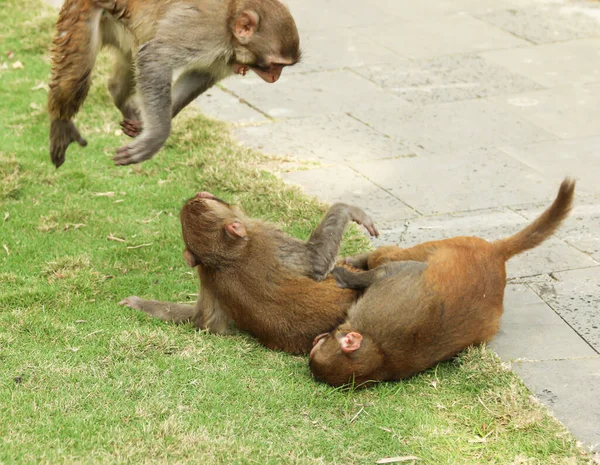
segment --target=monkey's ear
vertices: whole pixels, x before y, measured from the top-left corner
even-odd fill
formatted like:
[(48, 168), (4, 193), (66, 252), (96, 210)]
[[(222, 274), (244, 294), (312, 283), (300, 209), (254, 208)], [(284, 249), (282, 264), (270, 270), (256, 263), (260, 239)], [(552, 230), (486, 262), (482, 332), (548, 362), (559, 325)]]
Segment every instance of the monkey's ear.
[(186, 247), (183, 255), (186, 262), (189, 266), (193, 268), (199, 265), (201, 263), (200, 262), (196, 255), (192, 252)]
[(247, 238), (247, 233), (246, 229), (241, 222), (236, 220), (231, 223), (225, 224), (225, 229), (228, 235), (233, 238)]
[(363, 337), (360, 333), (356, 332), (348, 332), (345, 336), (341, 338), (340, 343), (342, 352), (347, 354), (355, 351), (359, 349), (361, 345), (361, 342)]
[(245, 10), (238, 16), (235, 22), (234, 29), (234, 33), (239, 42), (245, 45), (258, 29), (260, 20), (259, 14), (252, 10)]

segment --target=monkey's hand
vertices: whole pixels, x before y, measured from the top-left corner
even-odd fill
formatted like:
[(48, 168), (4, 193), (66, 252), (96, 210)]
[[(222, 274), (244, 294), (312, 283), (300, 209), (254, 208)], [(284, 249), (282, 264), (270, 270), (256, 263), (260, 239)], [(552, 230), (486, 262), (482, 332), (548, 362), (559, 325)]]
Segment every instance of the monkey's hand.
[(365, 227), (371, 236), (379, 237), (379, 233), (376, 228), (373, 221), (361, 208), (354, 206), (349, 207), (350, 218), (356, 223)]
[(363, 270), (368, 270), (368, 260), (371, 253), (366, 253), (344, 258), (343, 262), (355, 268)]
[(138, 310), (142, 310), (142, 304), (143, 300), (136, 296), (131, 296), (126, 298), (125, 298), (119, 302), (119, 305), (125, 306), (134, 309)]
[(118, 149), (117, 150), (113, 160), (116, 165), (128, 165), (142, 162), (151, 158), (157, 153), (164, 144), (168, 136), (168, 132), (163, 136), (162, 134), (156, 135), (147, 131), (145, 131), (142, 135), (133, 142)]
[(77, 142), (80, 146), (84, 147), (87, 145), (87, 141), (82, 137), (74, 124), (71, 120), (66, 121), (62, 120), (54, 120), (51, 122), (50, 133), (50, 153), (53, 164), (58, 168), (65, 162), (65, 154), (68, 147), (72, 142)]
[(122, 129), (123, 133), (132, 138), (137, 137), (142, 131), (142, 122), (138, 120), (125, 119), (119, 123)]

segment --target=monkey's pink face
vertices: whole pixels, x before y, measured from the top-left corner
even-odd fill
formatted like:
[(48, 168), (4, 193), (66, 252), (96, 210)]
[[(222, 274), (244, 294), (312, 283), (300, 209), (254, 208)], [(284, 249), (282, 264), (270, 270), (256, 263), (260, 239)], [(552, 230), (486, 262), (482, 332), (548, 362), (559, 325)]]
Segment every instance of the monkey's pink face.
[(284, 67), (290, 64), (276, 63), (272, 63), (261, 67), (238, 64), (237, 63), (233, 65), (233, 69), (235, 73), (240, 75), (245, 76), (248, 71), (251, 70), (253, 71), (266, 82), (271, 83), (276, 82), (279, 78)]

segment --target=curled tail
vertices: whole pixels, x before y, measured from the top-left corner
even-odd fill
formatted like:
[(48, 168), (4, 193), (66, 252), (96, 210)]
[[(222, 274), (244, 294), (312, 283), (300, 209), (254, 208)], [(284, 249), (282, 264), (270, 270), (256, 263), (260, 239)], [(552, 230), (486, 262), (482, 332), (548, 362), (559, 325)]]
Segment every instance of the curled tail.
[(71, 120), (83, 103), (88, 93), (91, 83), (91, 75), (98, 52), (101, 46), (100, 21), (103, 10), (91, 0), (65, 0), (56, 23), (56, 30), (51, 50), (52, 68), (52, 76), (49, 84), (48, 107), (51, 125), (50, 130), (50, 158), (57, 168), (64, 164), (66, 150), (69, 144), (74, 141), (83, 146), (88, 145)]
[(536, 247), (553, 234), (570, 212), (573, 201), (575, 185), (575, 181), (571, 179), (567, 178), (561, 184), (558, 194), (551, 206), (544, 211), (534, 222), (518, 233), (507, 238), (494, 242), (493, 245), (502, 256), (507, 260), (513, 256)]

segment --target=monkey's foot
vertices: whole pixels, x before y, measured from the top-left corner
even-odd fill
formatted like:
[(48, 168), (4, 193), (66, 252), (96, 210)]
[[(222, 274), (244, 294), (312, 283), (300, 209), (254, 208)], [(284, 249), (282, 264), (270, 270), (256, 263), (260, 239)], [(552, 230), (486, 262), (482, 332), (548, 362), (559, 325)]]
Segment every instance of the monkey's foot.
[(336, 267), (332, 270), (332, 274), (336, 281), (338, 287), (343, 288), (352, 288), (348, 281), (352, 278), (353, 272), (350, 271), (343, 267)]
[(355, 268), (364, 270), (368, 270), (368, 260), (370, 253), (361, 254), (347, 257), (344, 258), (343, 262)]
[(142, 122), (138, 120), (126, 119), (120, 122), (123, 133), (132, 138), (137, 137), (142, 131)]
[(362, 224), (367, 230), (371, 236), (375, 236), (375, 237), (379, 236), (379, 233), (375, 226), (373, 221), (363, 210), (358, 207), (351, 207), (350, 211), (351, 219), (356, 223), (360, 225)]
[(72, 142), (77, 142), (80, 146), (84, 147), (87, 145), (87, 141), (81, 136), (75, 125), (72, 121), (55, 120), (51, 122), (50, 135), (50, 153), (53, 164), (58, 168), (65, 162), (65, 154), (68, 147)]
[(164, 139), (162, 137), (158, 139), (151, 136), (147, 137), (141, 136), (132, 143), (117, 149), (116, 154), (113, 158), (114, 163), (117, 165), (128, 165), (142, 162), (151, 158), (158, 152), (164, 143)]
[(130, 308), (138, 310), (142, 310), (142, 304), (143, 300), (136, 296), (131, 296), (124, 299), (119, 302), (119, 305), (125, 306)]

